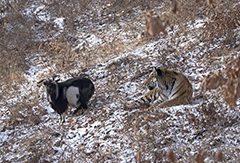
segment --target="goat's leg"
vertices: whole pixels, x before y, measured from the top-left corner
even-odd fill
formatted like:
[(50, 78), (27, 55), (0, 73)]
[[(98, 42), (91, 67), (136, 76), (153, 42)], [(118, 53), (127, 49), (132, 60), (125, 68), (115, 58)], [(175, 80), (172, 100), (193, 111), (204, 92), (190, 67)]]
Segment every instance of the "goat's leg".
[[(73, 111), (72, 115), (74, 115), (81, 109), (82, 111), (82, 105), (80, 106), (74, 111)], [(83, 111), (80, 113), (83, 114)]]
[(62, 125), (65, 121), (65, 112), (61, 114), (60, 115), (60, 124)]
[[(73, 113), (74, 116), (78, 111), (78, 110), (83, 109), (86, 110), (88, 107), (86, 103), (85, 102), (81, 103), (81, 106), (76, 109)], [(81, 114), (83, 114), (83, 110), (82, 110)]]
[(88, 109), (88, 107), (86, 103), (82, 103), (81, 105), (83, 109)]

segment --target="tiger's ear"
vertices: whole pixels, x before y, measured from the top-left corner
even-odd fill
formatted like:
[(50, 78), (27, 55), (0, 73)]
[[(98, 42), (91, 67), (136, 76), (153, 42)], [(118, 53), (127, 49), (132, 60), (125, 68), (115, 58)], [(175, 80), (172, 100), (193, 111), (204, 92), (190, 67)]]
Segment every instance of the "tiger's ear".
[(156, 67), (154, 68), (158, 75), (159, 76), (161, 76), (162, 72), (159, 68), (158, 70)]

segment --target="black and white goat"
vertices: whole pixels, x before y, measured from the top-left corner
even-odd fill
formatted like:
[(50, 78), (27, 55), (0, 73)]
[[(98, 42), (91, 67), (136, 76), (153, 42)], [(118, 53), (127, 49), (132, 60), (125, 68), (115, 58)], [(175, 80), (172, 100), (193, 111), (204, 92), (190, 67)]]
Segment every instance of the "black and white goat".
[(90, 79), (86, 78), (82, 78), (78, 77), (69, 79), (63, 82), (59, 82), (60, 79), (56, 79), (57, 75), (54, 75), (51, 80), (50, 78), (44, 79), (38, 82), (38, 87), (42, 82), (46, 88), (47, 98), (51, 106), (60, 116), (61, 122), (60, 120), (61, 125), (65, 120), (65, 114), (68, 108), (68, 106), (76, 108), (76, 110), (72, 114), (76, 114), (80, 108), (86, 109), (88, 108), (87, 104), (90, 99), (94, 93), (95, 90), (94, 85)]

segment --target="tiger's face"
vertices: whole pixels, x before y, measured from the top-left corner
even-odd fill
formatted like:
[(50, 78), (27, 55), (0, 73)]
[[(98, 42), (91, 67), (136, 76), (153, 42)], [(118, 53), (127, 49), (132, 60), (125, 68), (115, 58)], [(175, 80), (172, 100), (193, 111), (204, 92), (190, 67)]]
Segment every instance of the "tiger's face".
[(154, 68), (152, 72), (150, 74), (148, 78), (145, 83), (148, 89), (150, 90), (154, 89), (157, 85), (157, 79), (158, 73), (156, 68)]
[(155, 88), (156, 86), (161, 87), (162, 85), (166, 85), (166, 83), (171, 83), (173, 79), (173, 76), (177, 74), (174, 74), (174, 73), (167, 71), (169, 70), (164, 67), (160, 68), (156, 68), (155, 66), (150, 74), (146, 82), (145, 83), (148, 89), (151, 90)]

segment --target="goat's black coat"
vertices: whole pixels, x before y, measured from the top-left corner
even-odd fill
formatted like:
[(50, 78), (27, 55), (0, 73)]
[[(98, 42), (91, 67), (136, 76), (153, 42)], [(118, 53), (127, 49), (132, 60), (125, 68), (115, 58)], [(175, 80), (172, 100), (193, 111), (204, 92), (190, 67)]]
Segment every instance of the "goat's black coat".
[(89, 108), (88, 107), (87, 104), (90, 99), (92, 96), (95, 90), (95, 89), (94, 85), (90, 79), (86, 78), (72, 78), (74, 79), (70, 79), (64, 82), (58, 83), (59, 89), (59, 95), (60, 93), (60, 87), (63, 94), (63, 89), (64, 87), (69, 88), (70, 86), (74, 86), (79, 88), (80, 94), (80, 101), (81, 105), (73, 114), (77, 113), (77, 112), (81, 107), (85, 109)]
[[(54, 80), (51, 80), (44, 82), (45, 87), (46, 85), (48, 98), (51, 98), (51, 100), (48, 99), (52, 108), (61, 116), (61, 120), (63, 120), (61, 115), (68, 109), (68, 101), (66, 95), (66, 91), (69, 87), (73, 86), (78, 88), (79, 90), (80, 97), (77, 96), (78, 99), (79, 98), (78, 104), (80, 102), (81, 105), (75, 110), (73, 114), (76, 114), (79, 109), (84, 108), (82, 109), (86, 109), (88, 108), (87, 104), (90, 99), (92, 96), (95, 90), (94, 85), (91, 80), (87, 78), (83, 78), (77, 77), (78, 78), (74, 78), (67, 80), (63, 82), (58, 82)], [(56, 99), (56, 88), (57, 90), (56, 83), (58, 87), (58, 96)]]

